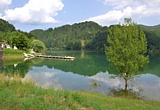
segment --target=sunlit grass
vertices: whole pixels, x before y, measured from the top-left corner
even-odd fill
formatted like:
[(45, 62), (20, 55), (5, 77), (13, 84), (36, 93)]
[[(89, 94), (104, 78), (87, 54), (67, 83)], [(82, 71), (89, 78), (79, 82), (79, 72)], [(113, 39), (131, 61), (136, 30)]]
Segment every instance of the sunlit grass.
[(15, 58), (15, 60), (19, 59), (23, 59), (24, 58), (23, 51), (22, 50), (8, 49), (3, 49), (3, 59), (6, 60), (14, 60)]
[(134, 99), (120, 98), (110, 97), (99, 94), (87, 92), (79, 92), (58, 90), (56, 91), (53, 89), (44, 89), (35, 85), (31, 79), (26, 79), (19, 77), (21, 76), (16, 74), (14, 75), (6, 75), (3, 73), (1, 74), (0, 75), (0, 110), (11, 110), (9, 109), (16, 110), (159, 110), (160, 106), (160, 102), (152, 101), (140, 100)]

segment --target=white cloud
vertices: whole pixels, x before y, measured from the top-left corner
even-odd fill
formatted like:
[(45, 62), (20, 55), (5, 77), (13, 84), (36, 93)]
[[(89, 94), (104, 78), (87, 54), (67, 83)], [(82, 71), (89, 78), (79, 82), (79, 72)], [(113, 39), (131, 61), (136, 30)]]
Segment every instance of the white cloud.
[(58, 14), (58, 11), (62, 10), (63, 6), (64, 6), (61, 0), (29, 0), (27, 4), (26, 4), (22, 7), (17, 8), (13, 9), (9, 9), (5, 10), (5, 16), (4, 14), (3, 18), (10, 21), (20, 22), (23, 23), (32, 23), (30, 24), (39, 23), (53, 23), (57, 22), (54, 17)]
[(12, 0), (0, 0), (0, 12), (4, 10), (11, 4)]
[[(106, 5), (110, 5), (117, 9), (126, 7), (127, 6), (130, 4), (134, 4), (133, 3), (134, 0), (105, 0), (102, 2)], [(134, 3), (135, 3), (135, 2), (134, 1)]]
[(116, 76), (112, 74), (107, 73), (109, 72), (103, 73), (104, 72), (100, 72), (95, 75), (88, 78), (90, 78), (95, 80), (98, 81), (102, 82), (109, 86), (114, 87), (119, 87), (123, 88), (124, 86), (123, 79)]
[(150, 1), (146, 0), (138, 0), (140, 1), (134, 0), (120, 0), (122, 1), (116, 0), (103, 0), (103, 3), (107, 6), (112, 6), (112, 10), (109, 11), (104, 14), (87, 19), (87, 21), (94, 21), (102, 25), (109, 25), (118, 23), (122, 21), (123, 21), (124, 18), (129, 17), (133, 18), (133, 20), (136, 19), (141, 19), (143, 18), (152, 16), (160, 20), (160, 0), (154, 0)]
[(107, 25), (111, 23), (118, 22), (123, 16), (122, 17), (123, 13), (122, 11), (114, 10), (112, 11), (110, 11), (105, 14), (94, 17), (89, 18), (87, 21), (94, 21), (102, 25)]

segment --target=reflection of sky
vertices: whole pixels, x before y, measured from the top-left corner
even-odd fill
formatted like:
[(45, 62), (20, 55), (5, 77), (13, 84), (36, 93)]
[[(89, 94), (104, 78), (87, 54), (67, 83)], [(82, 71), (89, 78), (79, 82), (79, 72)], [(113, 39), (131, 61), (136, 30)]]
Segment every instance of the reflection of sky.
[[(102, 73), (104, 72), (100, 72), (93, 76), (84, 76), (76, 74), (74, 74), (71, 72), (66, 72), (52, 68), (53, 69), (50, 69), (45, 66), (41, 67), (34, 67), (26, 74), (25, 78), (31, 78), (39, 85), (45, 88), (49, 88), (48, 87), (56, 89), (73, 90), (92, 91), (101, 93), (106, 94), (109, 92), (110, 88), (120, 89), (124, 88), (124, 79), (119, 77), (114, 77), (116, 76), (112, 74), (108, 74), (108, 72)], [(141, 95), (146, 97), (146, 99), (159, 100), (160, 100), (160, 93), (159, 95), (160, 87), (160, 78), (154, 75), (148, 74), (143, 75), (135, 77), (134, 82), (133, 80), (129, 81), (129, 89), (133, 89), (133, 91), (142, 93), (141, 94)], [(94, 82), (99, 86), (94, 86), (93, 82)]]
[(135, 85), (138, 89), (138, 87), (143, 90), (142, 94), (143, 96), (147, 96), (146, 98), (148, 97), (150, 99), (155, 99), (160, 100), (160, 92), (159, 94), (160, 90), (160, 77), (154, 76), (156, 75), (148, 74), (144, 74), (142, 75), (138, 78), (136, 79), (139, 80), (135, 82)]
[[(45, 68), (47, 67), (43, 68), (33, 67), (33, 69), (32, 70), (27, 73), (29, 74), (26, 74), (25, 78), (30, 78), (34, 80), (37, 84), (45, 88), (50, 87), (54, 87), (56, 89), (61, 89), (62, 88), (60, 84), (58, 83), (58, 79), (53, 78), (55, 79), (53, 81), (52, 77), (53, 77), (57, 74), (56, 70), (53, 70)], [(45, 70), (47, 69), (47, 71)]]

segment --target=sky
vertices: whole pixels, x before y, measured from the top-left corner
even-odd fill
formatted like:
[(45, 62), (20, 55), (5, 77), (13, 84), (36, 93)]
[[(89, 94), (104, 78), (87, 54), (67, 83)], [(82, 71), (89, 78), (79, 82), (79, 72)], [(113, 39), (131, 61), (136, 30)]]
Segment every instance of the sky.
[(49, 28), (53, 28), (61, 26), (68, 24), (73, 25), (71, 24), (87, 21), (93, 21), (97, 23), (102, 26), (109, 26), (114, 24), (123, 23), (125, 17), (126, 18), (132, 18), (132, 20), (138, 24), (144, 24), (142, 25), (152, 26), (160, 24), (160, 0), (105, 0), (0, 0), (0, 18), (1, 18), (8, 21), (8, 22), (12, 24), (18, 29), (22, 31), (28, 32), (35, 29), (43, 29), (45, 30)]

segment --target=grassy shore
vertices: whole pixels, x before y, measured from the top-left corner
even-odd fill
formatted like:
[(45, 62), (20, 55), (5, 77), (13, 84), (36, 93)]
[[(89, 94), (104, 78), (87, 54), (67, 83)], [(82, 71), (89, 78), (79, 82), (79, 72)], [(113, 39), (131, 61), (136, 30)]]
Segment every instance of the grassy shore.
[(60, 90), (56, 91), (52, 89), (44, 89), (36, 86), (33, 82), (22, 79), (19, 75), (14, 75), (13, 77), (5, 76), (5, 74), (0, 74), (0, 110), (52, 110), (160, 110), (160, 102), (154, 101), (149, 101), (137, 99), (133, 99), (119, 98), (105, 96), (100, 94), (85, 92), (64, 91)]
[(24, 58), (23, 51), (19, 50), (11, 49), (3, 49), (3, 58), (5, 61), (8, 60), (19, 60)]

